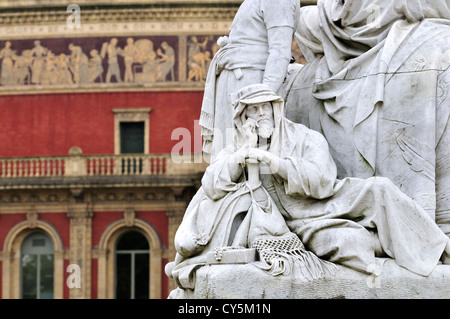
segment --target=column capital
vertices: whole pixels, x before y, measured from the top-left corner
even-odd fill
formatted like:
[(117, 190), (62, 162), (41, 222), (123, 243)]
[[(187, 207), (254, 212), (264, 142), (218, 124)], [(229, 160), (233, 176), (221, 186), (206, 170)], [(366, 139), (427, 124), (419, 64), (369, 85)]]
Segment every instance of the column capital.
[(93, 217), (93, 213), (91, 210), (87, 209), (69, 209), (67, 213), (67, 217), (71, 220), (81, 220), (90, 219)]

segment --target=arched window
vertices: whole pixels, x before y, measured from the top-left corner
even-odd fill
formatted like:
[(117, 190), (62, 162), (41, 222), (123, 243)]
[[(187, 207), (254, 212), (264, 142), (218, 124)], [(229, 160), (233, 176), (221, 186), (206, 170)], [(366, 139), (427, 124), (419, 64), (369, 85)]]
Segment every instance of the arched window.
[(119, 237), (116, 247), (116, 288), (115, 290), (117, 299), (149, 299), (150, 263), (150, 249), (148, 241), (144, 235), (136, 231), (127, 231)]
[(54, 295), (54, 248), (51, 240), (44, 232), (34, 232), (26, 237), (22, 244), (21, 251), (21, 297), (24, 299), (53, 299)]

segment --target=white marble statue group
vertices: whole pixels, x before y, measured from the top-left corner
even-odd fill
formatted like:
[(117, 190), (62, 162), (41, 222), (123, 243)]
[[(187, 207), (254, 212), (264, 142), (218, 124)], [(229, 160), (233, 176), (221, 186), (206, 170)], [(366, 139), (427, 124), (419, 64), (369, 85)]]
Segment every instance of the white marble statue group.
[[(228, 36), (218, 40), (220, 48), (212, 60), (207, 77), (200, 121), (204, 140), (204, 151), (210, 154), (210, 164), (203, 177), (201, 187), (190, 203), (175, 238), (176, 258), (165, 269), (181, 289), (195, 289), (195, 270), (202, 266), (217, 263), (252, 263), (274, 276), (289, 274), (293, 267), (299, 267), (306, 279), (313, 280), (336, 271), (338, 264), (370, 275), (370, 266), (388, 259), (418, 275), (428, 277), (439, 263), (450, 264), (450, 93), (450, 0), (319, 0), (316, 6), (300, 7), (299, 0), (245, 0), (238, 11)], [(308, 61), (306, 65), (292, 64), (290, 51), (293, 35)], [(223, 138), (231, 128), (231, 139)]]

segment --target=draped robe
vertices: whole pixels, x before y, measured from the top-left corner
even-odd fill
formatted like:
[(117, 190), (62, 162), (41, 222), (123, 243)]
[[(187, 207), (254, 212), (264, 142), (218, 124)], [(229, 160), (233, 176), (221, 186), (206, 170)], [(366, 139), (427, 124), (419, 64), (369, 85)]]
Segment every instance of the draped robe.
[[(322, 135), (300, 124), (295, 123), (283, 117), (283, 102), (274, 104), (275, 129), (270, 144), (269, 151), (286, 160), (287, 170), (287, 179), (269, 171), (265, 164), (260, 165), (261, 184), (283, 218), (272, 218), (266, 221), (266, 228), (275, 227), (279, 231), (286, 224), (291, 232), (298, 235), (306, 248), (322, 259), (343, 265), (365, 273), (371, 273), (370, 266), (379, 265), (379, 257), (391, 257), (401, 266), (420, 275), (428, 276), (437, 264), (449, 239), (419, 205), (403, 193), (388, 179), (380, 177), (366, 179), (348, 178), (341, 180), (336, 178), (337, 170), (328, 148), (328, 143)], [(206, 171), (202, 180), (202, 186), (190, 204), (175, 239), (178, 259), (172, 273), (181, 287), (191, 288), (195, 286), (193, 275), (195, 269), (205, 264), (207, 251), (233, 243), (232, 226), (236, 216), (240, 213), (245, 213), (250, 204), (249, 191), (245, 186), (247, 173), (243, 167), (237, 175), (230, 168), (232, 157), (242, 144), (237, 133), (236, 143), (232, 143), (220, 153)], [(234, 118), (236, 131), (242, 131), (242, 107), (237, 107)], [(203, 242), (192, 250), (193, 237)]]
[(447, 128), (450, 111), (450, 95), (448, 91), (450, 80), (450, 0), (379, 0), (355, 1), (319, 0), (317, 6), (302, 7), (296, 40), (309, 63), (291, 76), (288, 89), (286, 117), (322, 133), (328, 141), (331, 153), (337, 165), (339, 178), (350, 177), (367, 178), (373, 176), (387, 177), (406, 194), (417, 202), (437, 223), (445, 233), (450, 234), (450, 163), (448, 156), (450, 149), (450, 133)]

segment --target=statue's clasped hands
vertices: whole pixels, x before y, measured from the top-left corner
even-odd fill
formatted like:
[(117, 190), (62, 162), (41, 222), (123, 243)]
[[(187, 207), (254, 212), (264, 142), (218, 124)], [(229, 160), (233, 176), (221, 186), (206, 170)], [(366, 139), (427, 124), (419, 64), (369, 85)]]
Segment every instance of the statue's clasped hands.
[(258, 136), (257, 132), (258, 124), (255, 120), (248, 118), (243, 126), (243, 132), (245, 141), (244, 145), (235, 152), (232, 160), (234, 164), (237, 164), (241, 166), (246, 166), (250, 163), (254, 164), (265, 163), (269, 167), (269, 171), (264, 171), (267, 173), (276, 174), (287, 180), (287, 170), (286, 161), (275, 154), (257, 147), (258, 140)]
[(236, 152), (235, 156), (237, 163), (244, 165), (248, 162), (248, 160), (261, 162), (265, 162), (266, 164), (270, 165), (274, 155), (268, 151), (262, 150), (257, 148), (257, 143), (258, 139), (257, 130), (258, 124), (254, 119), (248, 118), (243, 126), (244, 135), (245, 139), (245, 144)]

